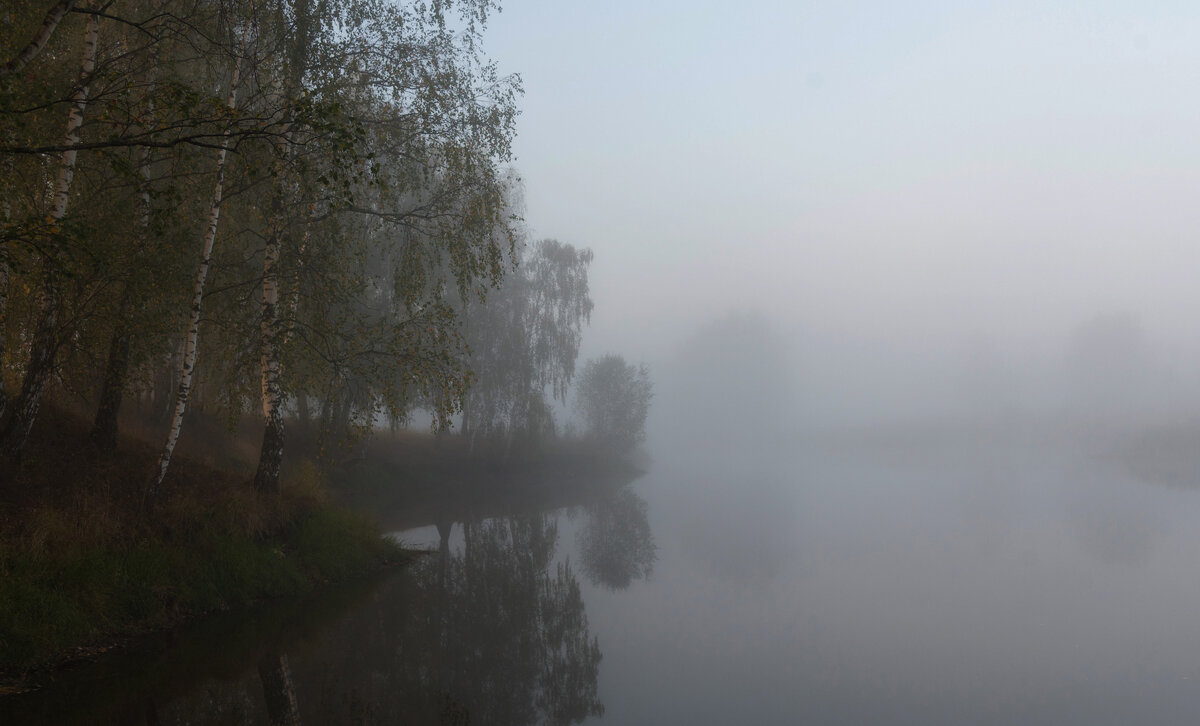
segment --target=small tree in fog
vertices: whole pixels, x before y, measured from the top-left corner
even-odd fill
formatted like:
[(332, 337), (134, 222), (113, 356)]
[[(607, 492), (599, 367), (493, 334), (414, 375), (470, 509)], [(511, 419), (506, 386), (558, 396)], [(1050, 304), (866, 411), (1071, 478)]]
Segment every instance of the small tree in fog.
[(596, 359), (589, 360), (583, 369), (579, 380), (576, 403), (585, 420), (588, 436), (605, 446), (622, 451), (629, 451), (645, 440), (645, 425), (652, 393), (652, 385), (645, 365), (637, 366), (627, 363), (620, 355), (609, 355)]

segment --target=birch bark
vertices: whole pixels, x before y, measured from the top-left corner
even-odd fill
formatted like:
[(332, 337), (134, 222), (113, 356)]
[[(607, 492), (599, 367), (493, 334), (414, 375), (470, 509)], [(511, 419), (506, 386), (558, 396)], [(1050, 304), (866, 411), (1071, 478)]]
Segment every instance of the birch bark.
[[(17, 458), (23, 449), (39, 409), (41, 397), (53, 367), (58, 345), (56, 325), (59, 303), (59, 277), (52, 260), (45, 263), (45, 278), (42, 286), (39, 319), (34, 337), (31, 357), (20, 392), (13, 405), (12, 413), (0, 436), (0, 441), (5, 457)], [(79, 84), (73, 96), (66, 127), (64, 145), (69, 148), (62, 153), (49, 216), (50, 234), (57, 234), (66, 216), (78, 153), (74, 147), (79, 143), (79, 130), (82, 125), (89, 97), (89, 79), (94, 70), (98, 44), (99, 16), (94, 14), (89, 16), (86, 28)]]
[[(180, 378), (173, 412), (167, 436), (155, 470), (147, 488), (146, 497), (152, 502), (157, 498), (160, 486), (169, 468), (174, 449), (177, 443), (190, 396), (199, 338), (199, 329), (204, 290), (219, 221), (224, 185), (224, 176), (230, 131), (227, 127), (223, 135), (223, 143), (217, 154), (216, 180), (195, 281), (188, 328), (186, 333)], [(245, 30), (231, 76), (227, 107), (231, 111), (236, 109), (237, 95), (245, 48)]]
[[(0, 66), (0, 81), (18, 72), (37, 56), (44, 47), (62, 20), (76, 4), (78, 0), (61, 0), (50, 8), (44, 20), (29, 43), (10, 60)], [(96, 20), (98, 16), (92, 15), (92, 20)]]
[(293, 150), (293, 124), (290, 118), (300, 87), (308, 55), (311, 32), (311, 2), (299, 0), (294, 5), (294, 34), (287, 64), (283, 70), (281, 100), (286, 105), (289, 119), (281, 134), (281, 147), (277, 152), (276, 184), (264, 250), (260, 331), (260, 360), (262, 408), (265, 421), (263, 439), (253, 485), (260, 492), (275, 493), (279, 491), (284, 438), (281, 344), (284, 332), (280, 312), (280, 285), (278, 265), (286, 231), (287, 202), (292, 186), (286, 180), (290, 171), (288, 162)]
[[(280, 354), (279, 282), (277, 269), (285, 226), (284, 185), (280, 180), (272, 206), (271, 220), (264, 251), (260, 332), (261, 399), (265, 424), (263, 440), (258, 464), (254, 479), (254, 487), (260, 491), (271, 493), (278, 492), (284, 440), (284, 428), (282, 414), (282, 365)], [(278, 180), (287, 173), (284, 154), (281, 153), (276, 172)], [(289, 135), (284, 132), (285, 143)]]

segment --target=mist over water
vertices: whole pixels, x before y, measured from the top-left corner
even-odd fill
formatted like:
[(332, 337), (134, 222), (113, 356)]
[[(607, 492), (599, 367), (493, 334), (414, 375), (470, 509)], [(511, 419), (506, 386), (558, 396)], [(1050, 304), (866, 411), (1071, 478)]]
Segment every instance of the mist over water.
[(599, 689), (609, 723), (768, 723), (1055, 724), (1190, 723), (1200, 704), (1192, 682), (1200, 663), (1191, 614), (1200, 604), (1195, 562), (1200, 549), (1200, 472), (1195, 375), (1186, 369), (1180, 340), (1150, 329), (1136, 313), (1100, 310), (1033, 347), (1006, 347), (999, 337), (976, 332), (942, 347), (830, 339), (822, 350), (815, 335), (758, 312), (727, 312), (694, 329), (658, 367), (649, 445), (654, 464), (635, 489), (646, 498), (659, 555), (652, 577), (619, 593), (585, 592), (590, 619), (606, 654)]
[[(1190, 681), (1199, 663), (1190, 614), (1200, 602), (1200, 587), (1191, 575), (1200, 542), (1193, 525), (1200, 513), (1194, 446), (1178, 446), (1178, 429), (1121, 430), (1006, 418), (999, 421), (957, 419), (953, 425), (845, 427), (767, 445), (716, 444), (704, 435), (656, 462), (655, 471), (642, 481), (660, 551), (655, 577), (603, 614), (595, 601), (588, 604), (607, 657), (602, 687), (613, 723), (720, 723), (749, 718), (761, 723), (821, 722), (832, 723), (1188, 723), (1200, 704)], [(1144, 468), (1148, 457), (1160, 467), (1157, 478)]]
[[(419, 724), (1194, 724), (1200, 711), (1200, 6), (1169, 3), (508, 3), (488, 19), (488, 59), (522, 74), (521, 128), (505, 161), (512, 195), (500, 213), (533, 244), (506, 253), (530, 261), (474, 310), (470, 348), (499, 351), (494, 368), (474, 378), (473, 418), (443, 402), (465, 444), (461, 468), (398, 460), (405, 506), (366, 505), (397, 539), (425, 550), (413, 567), (351, 597), (314, 609), (321, 617), (285, 612), (266, 642), (243, 628), (213, 636), (185, 675), (128, 666), (164, 694), (156, 707), (178, 721), (268, 722), (271, 665), (291, 658), (304, 723), (412, 721)], [(636, 394), (653, 384), (639, 476), (573, 471), (560, 481), (503, 481), (496, 472), (544, 444), (640, 444), (640, 416), (606, 426), (606, 443), (580, 417), (578, 381), (603, 363)], [(32, 724), (75, 688), (78, 724), (98, 713), (124, 724), (140, 717), (144, 692), (121, 701), (104, 666), (23, 698)], [(531, 359), (549, 359), (535, 334), (572, 307), (551, 376), (531, 383)]]

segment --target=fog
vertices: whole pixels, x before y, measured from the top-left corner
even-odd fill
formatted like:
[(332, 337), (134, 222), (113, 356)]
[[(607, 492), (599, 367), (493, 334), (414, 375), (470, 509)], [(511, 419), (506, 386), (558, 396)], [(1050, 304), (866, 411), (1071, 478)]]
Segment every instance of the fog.
[[(1200, 5), (1174, 2), (631, 2), (512, 1), (488, 17), (480, 42), (501, 73), (521, 73), (520, 121), (496, 216), (510, 221), (519, 244), (503, 252), (506, 281), (482, 280), (456, 303), (473, 374), (402, 402), (441, 409), (403, 419), (413, 429), (448, 423), (436, 436), (380, 435), (337, 475), (377, 477), (356, 490), (392, 537), (423, 550), (410, 567), (269, 648), (295, 659), (302, 708), (366, 721), (659, 724), (1187, 724), (1200, 712), (1200, 632), (1194, 624), (1200, 605), (1200, 284), (1200, 203)], [(250, 666), (221, 664), (187, 676), (190, 690), (166, 708), (187, 713), (236, 713), (267, 680)], [(50, 714), (56, 693), (28, 696)], [(363, 422), (382, 424), (384, 408), (374, 403)], [(245, 663), (261, 662), (260, 645), (246, 645)]]
[(596, 6), (509, 6), (496, 23), (496, 53), (522, 68), (527, 100), (518, 156), (533, 228), (595, 248), (591, 286), (597, 303), (583, 355), (614, 350), (650, 363), (656, 387), (647, 446), (655, 464), (640, 486), (660, 549), (655, 574), (645, 583), (589, 599), (589, 611), (606, 653), (600, 692), (613, 723), (841, 722), (878, 723), (1185, 723), (1198, 705), (1189, 686), (1197, 662), (1188, 614), (1200, 603), (1191, 575), (1197, 552), (1200, 392), (1199, 287), (1195, 286), (1200, 103), (1195, 95), (1200, 10), (1178, 3), (654, 4), (617, 2)]
[(1191, 199), (1200, 147), (1194, 133), (1197, 10), (1183, 4), (955, 3), (801, 5), (750, 2), (732, 10), (719, 4), (615, 3), (595, 7), (526, 3), (506, 7), (490, 26), (489, 47), (501, 63), (521, 70), (526, 91), (516, 163), (527, 186), (528, 219), (536, 233), (556, 236), (596, 250), (591, 282), (597, 306), (583, 355), (614, 350), (664, 366), (693, 332), (736, 310), (765, 314), (787, 351), (804, 412), (822, 421), (949, 416), (969, 407), (1050, 413), (1078, 399), (1079, 362), (1072, 342), (1091, 321), (1107, 316), (1129, 317), (1140, 328), (1141, 388), (1147, 404), (1179, 415), (1200, 401), (1194, 375), (1200, 352), (1191, 330), (1199, 295), (1190, 274), (1197, 260), (1190, 238), (1200, 219)]

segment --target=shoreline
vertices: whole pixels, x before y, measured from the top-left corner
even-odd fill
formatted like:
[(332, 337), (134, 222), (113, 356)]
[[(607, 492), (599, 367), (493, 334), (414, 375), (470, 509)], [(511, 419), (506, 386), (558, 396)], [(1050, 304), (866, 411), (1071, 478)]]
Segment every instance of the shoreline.
[(0, 585), (0, 635), (0, 697), (21, 692), (37, 677), (92, 659), (114, 649), (124, 648), (145, 637), (200, 622), (214, 615), (230, 613), (275, 601), (310, 595), (335, 584), (350, 582), (408, 564), (415, 555), (388, 537), (364, 517), (332, 506), (312, 511), (280, 534), (264, 538), (220, 536), (185, 545), (156, 542), (100, 552), (85, 552), (50, 563), (32, 558), (4, 558), (5, 582)]
[(216, 467), (213, 461), (238, 462), (213, 452), (234, 452), (248, 443), (235, 436), (212, 440), (202, 459), (178, 455), (168, 479), (171, 496), (151, 513), (141, 508), (139, 473), (151, 467), (157, 450), (141, 439), (124, 435), (116, 452), (101, 452), (88, 443), (86, 421), (62, 409), (47, 411), (35, 431), (25, 465), (0, 493), (0, 673), (0, 697), (20, 692), (35, 677), (94, 659), (151, 635), (266, 602), (313, 593), (332, 583), (344, 583), (408, 563), (421, 554), (406, 549), (387, 534), (413, 522), (440, 517), (491, 516), (549, 498), (565, 506), (582, 503), (614, 483), (639, 477), (639, 467), (575, 443), (561, 442), (511, 458), (486, 450), (472, 455), (457, 441), (419, 433), (383, 434), (366, 443), (359, 457), (324, 471), (295, 444), (279, 495), (260, 495), (251, 489), (244, 473)]

